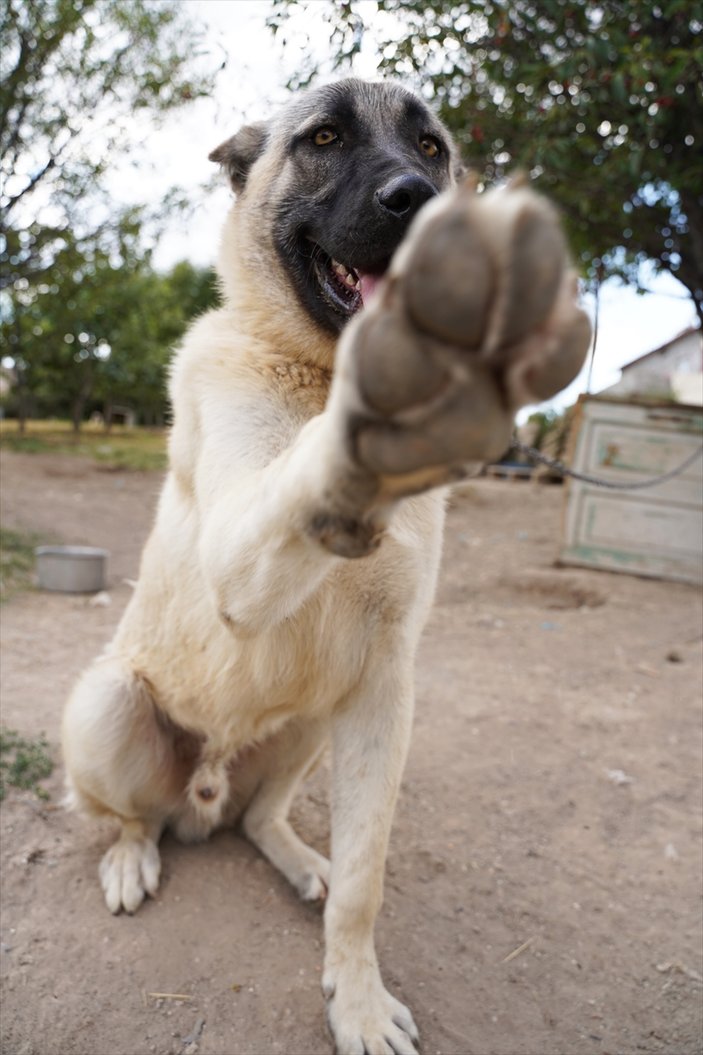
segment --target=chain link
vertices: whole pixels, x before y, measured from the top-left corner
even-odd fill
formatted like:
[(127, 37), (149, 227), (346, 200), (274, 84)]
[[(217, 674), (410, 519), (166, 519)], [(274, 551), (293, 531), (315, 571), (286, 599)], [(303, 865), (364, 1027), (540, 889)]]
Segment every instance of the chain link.
[(601, 487), (617, 490), (632, 490), (648, 488), (671, 479), (681, 474), (703, 454), (703, 445), (689, 456), (675, 469), (645, 481), (631, 482), (617, 482), (605, 480), (594, 476), (576, 471), (566, 466), (559, 460), (547, 457), (536, 448), (528, 446), (515, 439), (512, 444), (512, 448), (553, 469), (562, 475)]

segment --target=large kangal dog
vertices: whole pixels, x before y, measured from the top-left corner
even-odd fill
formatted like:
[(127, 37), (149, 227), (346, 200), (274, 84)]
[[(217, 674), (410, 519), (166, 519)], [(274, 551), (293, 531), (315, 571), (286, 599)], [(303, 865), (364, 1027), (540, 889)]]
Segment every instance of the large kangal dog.
[[(383, 987), (372, 935), (382, 898), (384, 863), (394, 807), (412, 728), (414, 654), (434, 593), (441, 547), (446, 487), (471, 465), (505, 451), (516, 407), (548, 397), (575, 377), (585, 354), (590, 325), (575, 303), (575, 283), (554, 209), (520, 182), (481, 195), (462, 174), (451, 138), (422, 100), (397, 85), (346, 80), (296, 96), (276, 118), (243, 128), (210, 155), (228, 174), (238, 198), (226, 222), (219, 266), (225, 305), (194, 323), (174, 361), (171, 382), (174, 422), (170, 438), (170, 467), (132, 601), (109, 648), (80, 679), (66, 707), (63, 734), (71, 797), (76, 806), (117, 819), (122, 833), (99, 866), (107, 908), (132, 912), (159, 886), (159, 837), (167, 825), (182, 839), (202, 839), (218, 826), (235, 823), (306, 899), (326, 898), (324, 990), (335, 1045), (342, 1054), (414, 1053), (418, 1034), (409, 1011)], [(330, 739), (332, 744), (331, 863), (304, 843), (287, 820), (293, 794)]]

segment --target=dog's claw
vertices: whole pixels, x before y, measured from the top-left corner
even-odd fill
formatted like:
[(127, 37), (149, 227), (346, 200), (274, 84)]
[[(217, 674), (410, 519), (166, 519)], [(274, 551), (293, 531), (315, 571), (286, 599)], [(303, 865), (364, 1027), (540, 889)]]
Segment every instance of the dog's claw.
[(327, 1014), (329, 1026), (334, 1037), (337, 1055), (417, 1055), (418, 1031), (409, 1009), (387, 991), (378, 976), (365, 978), (356, 971), (354, 979), (339, 977), (334, 984), (328, 977), (323, 984), (323, 990), (328, 997)]

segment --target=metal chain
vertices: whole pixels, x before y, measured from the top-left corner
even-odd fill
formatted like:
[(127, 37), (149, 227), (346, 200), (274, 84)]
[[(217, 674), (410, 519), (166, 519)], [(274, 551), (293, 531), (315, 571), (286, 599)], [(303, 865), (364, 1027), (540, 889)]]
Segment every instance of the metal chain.
[(538, 449), (514, 440), (511, 446), (531, 458), (548, 466), (563, 475), (601, 487), (618, 490), (633, 490), (651, 487), (680, 475), (703, 454), (703, 445), (689, 456), (675, 469), (656, 477), (644, 481), (625, 483), (621, 483), (605, 480), (571, 469), (558, 460), (550, 458), (541, 453)]

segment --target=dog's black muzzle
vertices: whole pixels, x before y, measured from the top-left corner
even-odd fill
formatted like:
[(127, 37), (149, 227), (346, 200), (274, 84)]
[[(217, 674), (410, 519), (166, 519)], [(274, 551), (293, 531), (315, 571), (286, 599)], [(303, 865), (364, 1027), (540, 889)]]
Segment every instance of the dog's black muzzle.
[[(390, 159), (387, 154), (374, 159), (374, 165), (364, 159), (357, 165), (350, 165), (326, 200), (290, 199), (281, 204), (277, 229), (277, 246), (303, 303), (312, 316), (328, 330), (339, 332), (346, 321), (360, 309), (385, 271), (415, 216), (442, 188), (414, 166), (398, 165), (398, 158)], [(292, 245), (298, 250), (291, 254)]]
[(422, 206), (438, 193), (437, 188), (427, 179), (423, 176), (415, 173), (405, 173), (391, 179), (374, 193), (374, 203), (384, 216), (390, 216), (397, 220), (402, 221), (405, 227), (411, 221)]
[(384, 272), (393, 254), (403, 239), (414, 217), (426, 203), (439, 193), (439, 188), (422, 173), (412, 169), (392, 172), (378, 172), (375, 179), (367, 173), (365, 180), (352, 180), (342, 205), (337, 204), (326, 218), (326, 223), (315, 229), (315, 236), (331, 256), (360, 271), (379, 273)]

